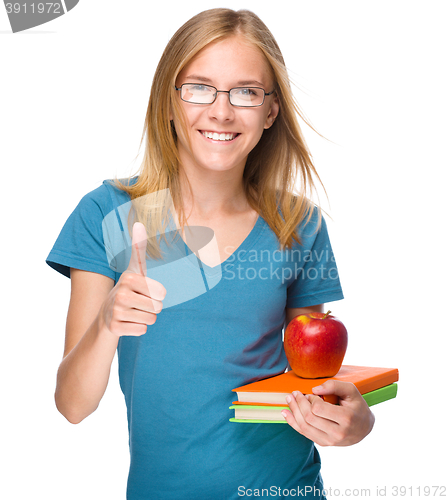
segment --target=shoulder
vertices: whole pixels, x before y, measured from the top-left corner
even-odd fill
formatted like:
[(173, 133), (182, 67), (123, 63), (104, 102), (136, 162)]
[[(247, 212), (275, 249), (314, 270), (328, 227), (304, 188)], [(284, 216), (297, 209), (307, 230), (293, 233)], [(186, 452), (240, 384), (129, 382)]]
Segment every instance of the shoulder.
[(299, 231), (303, 233), (304, 235), (317, 233), (323, 229), (326, 229), (326, 224), (324, 216), (322, 214), (322, 209), (317, 205), (310, 201), (308, 208), (302, 219), (297, 226)]
[(283, 203), (288, 203), (292, 214), (295, 214), (296, 218), (296, 223), (295, 225), (297, 229), (304, 228), (309, 225), (311, 227), (319, 229), (320, 225), (323, 220), (322, 211), (321, 207), (316, 204), (313, 200), (305, 196), (303, 196), (290, 192), (287, 193), (277, 190), (275, 194), (276, 199), (277, 209), (282, 219), (284, 219), (282, 207), (282, 195), (284, 200)]
[[(119, 206), (130, 201), (129, 195), (124, 191), (118, 187), (113, 179), (105, 179), (101, 185), (84, 195), (80, 201), (77, 208), (82, 212), (87, 212), (100, 213), (104, 215), (110, 212)], [(135, 178), (133, 179), (120, 179), (125, 185), (129, 185), (135, 183)]]
[(321, 209), (322, 208), (312, 202), (308, 211), (302, 219), (297, 225), (297, 232), (301, 239), (313, 242), (317, 239), (327, 238), (328, 234), (326, 221)]
[[(293, 195), (291, 198), (291, 202), (293, 209), (291, 214), (295, 219), (294, 227), (300, 237), (311, 237), (316, 235), (321, 231), (326, 231), (326, 224), (325, 219), (322, 213), (323, 211), (319, 205), (307, 197), (302, 198), (297, 195)], [(279, 206), (279, 212), (283, 219), (283, 214), (281, 209)], [(302, 206), (298, 208), (297, 203)]]

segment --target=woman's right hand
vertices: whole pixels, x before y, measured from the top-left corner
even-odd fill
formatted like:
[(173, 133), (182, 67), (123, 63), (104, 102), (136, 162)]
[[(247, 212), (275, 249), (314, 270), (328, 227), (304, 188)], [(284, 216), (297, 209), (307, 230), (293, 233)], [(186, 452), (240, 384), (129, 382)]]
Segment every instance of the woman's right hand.
[(133, 225), (132, 240), (132, 248), (130, 262), (128, 268), (124, 271), (119, 280), (107, 297), (100, 310), (99, 317), (100, 325), (106, 327), (114, 336), (140, 336), (146, 333), (148, 325), (153, 325), (157, 318), (157, 314), (161, 312), (163, 306), (162, 302), (166, 295), (166, 290), (162, 284), (146, 276), (146, 256), (147, 236), (145, 226), (138, 222)]

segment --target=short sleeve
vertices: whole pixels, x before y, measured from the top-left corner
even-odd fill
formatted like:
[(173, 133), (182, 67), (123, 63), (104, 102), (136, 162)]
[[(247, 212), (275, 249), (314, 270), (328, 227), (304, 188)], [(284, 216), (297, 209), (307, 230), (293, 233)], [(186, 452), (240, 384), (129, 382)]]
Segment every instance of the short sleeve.
[(70, 278), (70, 268), (74, 268), (101, 274), (116, 280), (116, 273), (110, 268), (103, 239), (102, 222), (106, 214), (113, 209), (111, 197), (104, 184), (84, 196), (66, 221), (57, 239), (46, 260), (48, 265), (65, 276)]
[(317, 232), (317, 209), (303, 230), (299, 233), (302, 239), (302, 245), (296, 245), (293, 250), (296, 271), (295, 278), (287, 288), (287, 308), (293, 308), (306, 307), (339, 300), (344, 298), (340, 281), (338, 270), (332, 249), (325, 220), (322, 215), (320, 228)]

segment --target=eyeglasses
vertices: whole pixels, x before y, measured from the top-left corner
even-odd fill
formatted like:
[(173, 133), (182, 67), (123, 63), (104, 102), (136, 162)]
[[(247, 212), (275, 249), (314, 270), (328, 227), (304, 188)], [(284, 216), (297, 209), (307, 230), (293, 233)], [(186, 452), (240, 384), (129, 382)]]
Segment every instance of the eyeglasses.
[(237, 107), (254, 107), (263, 105), (265, 97), (274, 93), (275, 89), (267, 94), (262, 88), (254, 87), (239, 87), (233, 88), (228, 91), (217, 90), (215, 87), (208, 85), (189, 83), (183, 83), (180, 88), (175, 86), (175, 90), (180, 90), (181, 92), (180, 96), (183, 101), (196, 104), (211, 104), (216, 100), (218, 92), (228, 93), (229, 95), (230, 104)]

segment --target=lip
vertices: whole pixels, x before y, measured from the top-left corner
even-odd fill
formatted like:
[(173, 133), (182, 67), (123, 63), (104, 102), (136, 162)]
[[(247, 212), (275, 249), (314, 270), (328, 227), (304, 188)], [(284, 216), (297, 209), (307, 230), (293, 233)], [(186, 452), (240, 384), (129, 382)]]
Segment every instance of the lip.
[[(220, 131), (214, 130), (204, 129), (202, 130), (198, 130), (198, 131), (205, 140), (212, 143), (218, 144), (230, 144), (234, 142), (241, 134), (236, 132), (228, 131)], [(234, 138), (230, 140), (216, 140), (208, 138), (203, 135), (203, 132), (215, 133), (220, 134), (233, 134)]]
[(223, 133), (226, 134), (233, 134), (235, 135), (239, 133), (232, 131), (222, 131), (207, 129), (202, 129), (198, 131), (202, 132), (201, 133), (205, 132), (221, 134)]

